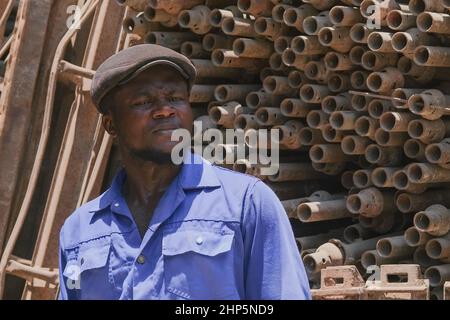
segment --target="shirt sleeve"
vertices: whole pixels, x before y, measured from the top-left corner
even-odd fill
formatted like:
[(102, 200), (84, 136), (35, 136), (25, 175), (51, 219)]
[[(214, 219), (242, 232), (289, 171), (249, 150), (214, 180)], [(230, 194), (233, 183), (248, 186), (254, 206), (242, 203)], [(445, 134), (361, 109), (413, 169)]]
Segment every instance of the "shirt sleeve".
[(244, 211), (243, 222), (243, 230), (245, 257), (245, 290), (247, 300), (307, 300), (311, 299), (309, 283), (302, 260), (295, 242), (293, 231), (286, 213), (279, 199), (269, 187), (261, 181), (256, 181), (248, 196)]
[(60, 232), (59, 249), (59, 290), (58, 299), (61, 300), (68, 300), (70, 299), (68, 295), (67, 286), (67, 279), (64, 275), (64, 271), (66, 266), (67, 260), (64, 253), (63, 234), (63, 227)]

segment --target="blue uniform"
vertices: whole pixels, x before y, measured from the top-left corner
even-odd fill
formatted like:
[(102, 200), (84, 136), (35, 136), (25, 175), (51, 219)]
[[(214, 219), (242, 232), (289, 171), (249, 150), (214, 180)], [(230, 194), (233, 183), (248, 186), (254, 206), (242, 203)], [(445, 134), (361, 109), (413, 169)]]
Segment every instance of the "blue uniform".
[(126, 176), (125, 169), (121, 170), (114, 179), (112, 185), (105, 193), (76, 210), (65, 222), (60, 235), (60, 299), (302, 299), (311, 299), (308, 281), (285, 210), (272, 190), (257, 178), (212, 165), (198, 155), (190, 155), (201, 164), (184, 163), (178, 176), (173, 180), (156, 207), (143, 239), (120, 191)]

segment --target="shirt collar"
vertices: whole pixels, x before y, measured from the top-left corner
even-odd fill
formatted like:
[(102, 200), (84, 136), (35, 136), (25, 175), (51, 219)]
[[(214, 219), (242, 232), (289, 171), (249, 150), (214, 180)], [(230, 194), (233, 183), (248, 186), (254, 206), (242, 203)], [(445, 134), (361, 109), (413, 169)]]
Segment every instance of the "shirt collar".
[[(181, 170), (179, 174), (175, 179), (178, 179), (178, 186), (185, 190), (190, 190), (213, 187), (220, 187), (221, 185), (219, 180), (215, 172), (212, 164), (202, 157), (194, 153), (190, 153), (184, 158)], [(114, 178), (110, 188), (107, 190), (100, 196), (91, 202), (90, 212), (95, 212), (100, 211), (110, 206), (122, 198), (122, 194), (121, 192), (122, 186), (126, 178), (126, 172), (124, 168), (121, 168)]]

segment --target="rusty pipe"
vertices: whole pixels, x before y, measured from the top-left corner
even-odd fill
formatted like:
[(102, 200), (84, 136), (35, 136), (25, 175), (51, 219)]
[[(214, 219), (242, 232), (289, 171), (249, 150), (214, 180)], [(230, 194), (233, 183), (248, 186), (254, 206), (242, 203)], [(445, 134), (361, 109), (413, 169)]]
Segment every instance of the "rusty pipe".
[(361, 189), (369, 188), (369, 187), (373, 186), (373, 183), (371, 177), (373, 170), (374, 169), (361, 169), (356, 171), (355, 170), (353, 177), (353, 181), (356, 188)]
[(363, 253), (376, 247), (376, 244), (380, 237), (359, 241), (349, 244), (345, 244), (338, 240), (334, 239), (331, 240), (327, 243), (319, 247), (316, 252), (305, 256), (303, 260), (306, 269), (309, 274), (318, 272), (328, 266), (336, 265), (353, 264), (359, 259)]
[(330, 143), (337, 143), (342, 141), (345, 136), (345, 131), (337, 130), (333, 128), (332, 128), (330, 124), (326, 124), (320, 127), (321, 132), (322, 130), (322, 135), (325, 140)]
[(240, 114), (245, 113), (249, 113), (250, 109), (242, 106), (241, 104), (235, 101), (230, 101), (232, 102), (227, 103), (222, 106), (217, 106), (213, 107), (209, 110), (209, 114), (211, 118), (216, 124), (221, 125), (226, 128), (234, 128), (234, 121), (236, 117)]
[(135, 34), (142, 38), (146, 35), (150, 27), (150, 23), (145, 19), (143, 14), (141, 13), (136, 15), (127, 17), (123, 21), (122, 27), (125, 32)]
[(386, 212), (391, 212), (394, 207), (394, 197), (392, 193), (378, 190), (377, 188), (372, 187), (360, 191), (359, 193), (350, 195), (347, 199), (347, 206), (348, 210), (354, 214), (359, 214), (363, 216), (373, 218), (380, 215), (383, 211)]
[(358, 7), (340, 6), (335, 6), (330, 9), (329, 16), (332, 23), (337, 26), (352, 26), (356, 23), (363, 22), (363, 18), (360, 11)]
[[(450, 264), (444, 264), (442, 265), (438, 265), (429, 267), (425, 272), (424, 277), (430, 280), (430, 286), (436, 287), (441, 286), (443, 286), (445, 282), (450, 280)], [(438, 289), (442, 292), (442, 287)]]
[(341, 184), (345, 189), (350, 190), (355, 188), (353, 180), (353, 175), (355, 171), (351, 170), (349, 170), (342, 173), (341, 178), (340, 180)]
[(197, 78), (223, 78), (232, 79), (240, 76), (243, 70), (236, 68), (227, 68), (219, 67), (213, 64), (211, 60), (201, 59), (192, 59), (191, 61), (196, 68), (197, 72)]
[(403, 146), (405, 142), (409, 137), (407, 133), (403, 132), (399, 132), (385, 131), (384, 129), (380, 128), (376, 131), (375, 135), (375, 139), (376, 143), (382, 146)]
[(282, 57), (282, 62), (287, 66), (294, 67), (300, 70), (304, 70), (306, 65), (312, 59), (308, 56), (296, 54), (290, 47), (283, 52)]
[(355, 129), (354, 129), (357, 134), (363, 137), (367, 137), (373, 140), (375, 139), (375, 135), (376, 131), (379, 127), (379, 121), (370, 117), (366, 116), (362, 116), (357, 119), (355, 123)]
[(380, 122), (380, 127), (386, 131), (393, 132), (408, 132), (408, 123), (418, 118), (414, 115), (406, 112), (386, 112), (381, 115)]
[(426, 90), (420, 93), (417, 93), (411, 96), (408, 100), (408, 106), (410, 111), (415, 114), (419, 115), (428, 120), (436, 120), (441, 118), (442, 116), (450, 114), (450, 95), (445, 95), (439, 90), (432, 89), (430, 90)]
[(354, 46), (354, 42), (349, 38), (349, 34), (350, 28), (346, 27), (325, 27), (320, 30), (318, 34), (319, 42), (324, 46), (329, 47), (338, 52), (345, 53), (349, 52), (352, 48)]
[(245, 58), (237, 56), (232, 50), (221, 49), (217, 49), (212, 52), (211, 59), (214, 65), (219, 67), (234, 68), (246, 68), (247, 70), (251, 70), (251, 72), (255, 72), (261, 67), (265, 65), (265, 61), (263, 59)]
[(281, 112), (284, 116), (292, 118), (306, 118), (307, 114), (311, 111), (316, 108), (314, 105), (310, 105), (299, 99), (291, 98), (287, 98), (282, 101), (280, 108)]
[(304, 127), (306, 128), (301, 129), (299, 133), (299, 140), (301, 144), (307, 146), (311, 146), (317, 144), (323, 144), (327, 142), (323, 139), (320, 129), (315, 129), (308, 127)]
[(450, 122), (440, 119), (431, 121), (429, 120), (420, 119), (411, 121), (408, 126), (408, 133), (412, 138), (417, 139), (426, 144), (436, 143), (441, 141), (450, 134)]
[(386, 100), (376, 99), (372, 99), (369, 103), (367, 107), (367, 111), (370, 117), (380, 120), (383, 115), (393, 109), (392, 107), (392, 103), (390, 101)]
[(261, 16), (270, 16), (272, 12), (274, 5), (271, 1), (267, 0), (238, 0), (237, 3), (239, 10), (245, 13), (248, 13), (256, 17)]
[(203, 5), (200, 5), (188, 10), (183, 10), (179, 13), (178, 18), (178, 24), (183, 28), (188, 28), (194, 33), (202, 35), (207, 33), (212, 29), (212, 25), (209, 22), (209, 16), (211, 11), (208, 7)]
[(376, 245), (376, 249), (379, 255), (383, 257), (387, 257), (389, 258), (393, 257), (402, 258), (406, 258), (412, 255), (415, 250), (415, 248), (408, 245), (403, 235), (391, 237), (384, 238), (379, 240)]
[(306, 118), (306, 121), (309, 127), (313, 128), (314, 129), (319, 129), (325, 125), (329, 124), (329, 114), (326, 113), (321, 110), (312, 110), (307, 114)]
[(366, 149), (366, 159), (369, 163), (376, 164), (379, 166), (395, 166), (400, 165), (403, 161), (403, 153), (401, 148), (397, 147), (382, 147), (375, 144), (371, 144)]
[(259, 125), (264, 126), (271, 126), (283, 124), (287, 119), (283, 116), (280, 109), (278, 108), (271, 108), (261, 107), (255, 112), (256, 119)]
[(260, 17), (255, 20), (254, 24), (254, 28), (256, 33), (261, 36), (264, 36), (272, 40), (272, 41), (278, 37), (284, 35), (288, 33), (288, 29), (287, 26), (281, 23), (275, 22), (272, 18), (264, 17)]
[(309, 155), (313, 162), (320, 163), (331, 163), (342, 162), (350, 160), (352, 156), (345, 155), (339, 145), (331, 144), (321, 144), (319, 145), (315, 145), (309, 150)]
[(227, 17), (223, 19), (221, 28), (224, 33), (228, 35), (243, 37), (247, 37), (252, 38), (258, 36), (254, 29), (254, 22), (253, 20), (235, 17)]
[(403, 101), (393, 99), (392, 102), (393, 106), (397, 109), (408, 109), (408, 100), (412, 95), (423, 92), (426, 89), (419, 89), (401, 88), (397, 88), (393, 91), (392, 96), (393, 98), (397, 98), (403, 100)]
[(361, 263), (363, 267), (363, 268), (367, 269), (372, 266), (379, 266), (387, 264), (393, 264), (398, 262), (401, 258), (400, 259), (396, 257), (384, 257), (380, 256), (377, 250), (369, 250), (365, 252), (364, 252), (361, 257)]
[(394, 50), (403, 54), (410, 59), (414, 59), (414, 52), (417, 47), (423, 45), (437, 45), (438, 43), (435, 37), (423, 32), (417, 28), (412, 28), (405, 31), (395, 33), (392, 37), (392, 46)]
[(386, 93), (391, 93), (396, 88), (400, 87), (404, 87), (405, 83), (405, 79), (402, 73), (395, 68), (387, 67), (382, 71), (378, 72), (374, 72), (368, 77), (367, 81), (367, 85), (369, 89), (375, 92)]
[(310, 202), (300, 204), (297, 209), (297, 213), (299, 220), (306, 223), (339, 219), (343, 219), (351, 217), (352, 215), (347, 209), (345, 204), (346, 202), (344, 197), (343, 199), (331, 200), (328, 201)]
[(351, 85), (350, 76), (349, 74), (341, 73), (332, 73), (328, 76), (327, 81), (327, 85), (331, 92), (336, 93), (344, 92), (351, 89)]
[(282, 55), (285, 50), (291, 47), (291, 44), (293, 37), (289, 36), (278, 36), (280, 37), (276, 38), (273, 45), (275, 52), (281, 55)]
[(273, 102), (272, 95), (271, 95), (263, 90), (258, 90), (260, 91), (254, 91), (249, 93), (246, 97), (246, 103), (248, 107), (254, 110), (258, 109), (260, 107), (271, 107), (273, 106)]
[(394, 186), (399, 190), (411, 193), (418, 194), (422, 193), (427, 189), (427, 185), (423, 184), (414, 183), (409, 180), (407, 174), (405, 170), (399, 170), (394, 174), (393, 179)]
[(234, 41), (233, 46), (233, 50), (236, 55), (240, 57), (257, 58), (268, 58), (272, 55), (273, 51), (273, 45), (266, 41), (250, 39), (243, 38), (239, 38)]
[(367, 111), (369, 103), (373, 100), (373, 98), (368, 96), (362, 95), (353, 95), (351, 101), (351, 105), (354, 110), (359, 111)]
[(354, 43), (359, 43), (366, 44), (369, 34), (374, 31), (370, 29), (369, 28), (366, 23), (357, 23), (351, 27), (349, 35), (352, 41), (356, 42)]
[(292, 88), (298, 89), (308, 82), (308, 80), (304, 73), (298, 70), (291, 70), (293, 71), (289, 72), (288, 79), (288, 85)]
[(288, 8), (283, 15), (283, 21), (287, 26), (296, 28), (298, 31), (306, 33), (303, 27), (303, 21), (308, 17), (317, 15), (320, 13), (315, 8), (307, 4), (300, 5), (302, 6)]
[(323, 174), (314, 170), (310, 163), (279, 163), (279, 171), (275, 174), (269, 176), (269, 180), (273, 182), (292, 181), (301, 181), (319, 179), (323, 179), (327, 177)]
[(423, 210), (432, 205), (438, 203), (446, 206), (450, 206), (450, 200), (448, 196), (448, 190), (444, 189), (434, 189), (434, 190), (423, 192), (425, 193), (419, 195), (415, 194), (402, 193), (398, 195), (396, 201), (396, 205), (399, 210), (404, 213), (413, 212), (417, 212)]
[(144, 39), (145, 43), (161, 45), (162, 46), (170, 48), (174, 50), (178, 50), (181, 48), (181, 44), (188, 41), (195, 41), (199, 38), (192, 33), (188, 32), (153, 32), (151, 31), (146, 34)]
[(450, 67), (450, 48), (445, 47), (427, 46), (420, 46), (415, 49), (414, 54), (414, 62), (419, 65), (425, 66), (446, 67)]
[(347, 93), (341, 93), (335, 96), (329, 96), (323, 99), (321, 105), (322, 110), (326, 113), (330, 114), (336, 111), (340, 111), (351, 110), (351, 99), (349, 94)]
[(327, 10), (331, 8), (337, 4), (339, 2), (336, 0), (303, 0), (303, 2), (311, 5), (315, 8), (319, 10)]
[(317, 81), (319, 83), (323, 83), (327, 80), (329, 75), (330, 75), (330, 71), (326, 68), (325, 63), (322, 61), (308, 61), (304, 67), (304, 73), (307, 78), (313, 80)]
[(396, 172), (402, 168), (398, 167), (378, 167), (378, 168), (373, 169), (371, 178), (375, 186), (381, 188), (387, 188), (394, 187), (394, 182), (393, 177)]
[(406, 30), (408, 29), (416, 26), (416, 21), (417, 15), (409, 12), (405, 12), (400, 10), (393, 10), (388, 13), (388, 14), (386, 18), (388, 27), (393, 30), (400, 31)]
[(329, 70), (336, 71), (346, 71), (354, 69), (355, 67), (350, 58), (348, 54), (346, 54), (335, 52), (329, 52), (325, 55), (324, 60), (324, 62), (326, 66)]
[[(303, 123), (297, 120), (290, 120), (281, 125), (275, 126), (271, 129), (275, 130), (279, 130), (279, 137), (274, 139), (277, 143), (285, 146), (289, 149), (298, 149), (302, 147), (302, 146), (299, 140), (299, 134), (300, 130), (304, 127)], [(282, 174), (280, 170), (277, 177), (279, 178)]]
[(450, 262), (450, 242), (448, 234), (446, 237), (436, 238), (432, 239), (428, 241), (425, 247), (426, 252), (429, 257), (433, 259), (438, 259), (442, 261), (449, 262)]
[(445, 8), (443, 6), (439, 1), (431, 0), (410, 0), (408, 5), (409, 9), (412, 13), (419, 14), (425, 11), (436, 12), (445, 12)]
[(367, 49), (364, 47), (359, 45), (352, 48), (349, 53), (349, 58), (352, 64), (357, 65), (362, 65), (362, 58), (365, 52), (367, 52)]
[(368, 46), (371, 50), (375, 52), (388, 53), (394, 53), (396, 52), (393, 47), (392, 44), (392, 39), (393, 33), (387, 32), (381, 32), (375, 31), (377, 32), (372, 32), (368, 37), (367, 42)]
[(399, 57), (398, 53), (382, 53), (370, 51), (366, 51), (361, 58), (361, 65), (367, 70), (376, 71), (380, 71), (387, 67), (396, 67)]
[(436, 236), (442, 236), (446, 234), (450, 231), (450, 211), (444, 206), (439, 204), (435, 204), (430, 206), (423, 211), (418, 212), (414, 217), (414, 224), (416, 228), (420, 231), (425, 232), (431, 235)]
[(414, 226), (407, 229), (404, 234), (405, 242), (406, 242), (408, 246), (413, 247), (424, 246), (429, 240), (433, 238), (432, 236), (425, 232), (419, 230), (415, 227)]
[(319, 31), (323, 28), (326, 27), (330, 27), (333, 25), (329, 17), (329, 11), (322, 11), (317, 15), (309, 16), (303, 19), (303, 28), (304, 32), (308, 35), (318, 35)]
[(445, 139), (439, 143), (431, 144), (426, 147), (425, 152), (425, 156), (428, 162), (434, 164), (438, 164), (438, 165), (447, 169), (450, 167), (450, 139)]
[(376, 236), (376, 234), (372, 229), (363, 227), (362, 225), (358, 223), (359, 224), (354, 224), (346, 227), (343, 232), (344, 241), (345, 239), (348, 243), (352, 243), (357, 241), (369, 239), (375, 236)]
[(185, 42), (181, 45), (180, 52), (184, 55), (190, 59), (204, 59), (209, 58), (209, 53), (204, 50), (202, 45), (201, 43), (188, 41), (189, 42)]
[(185, 9), (189, 9), (198, 5), (204, 4), (204, 0), (194, 0), (176, 1), (154, 0), (149, 0), (148, 2), (151, 7), (155, 9), (160, 9), (164, 10), (170, 14), (177, 14), (181, 11)]
[(234, 128), (237, 129), (241, 129), (245, 131), (247, 131), (251, 129), (258, 129), (259, 125), (256, 119), (255, 115), (247, 114), (241, 114), (237, 116), (236, 117), (234, 121)]
[(300, 88), (300, 96), (305, 102), (310, 103), (321, 103), (321, 102), (326, 96), (330, 94), (330, 89), (326, 86), (310, 84), (306, 84)]
[(266, 78), (265, 78), (263, 82), (263, 84), (264, 90), (270, 94), (275, 95), (293, 96), (298, 90), (294, 88), (291, 87), (288, 82), (288, 78), (287, 77), (275, 76), (270, 76)]
[(364, 115), (360, 112), (350, 111), (334, 111), (330, 116), (329, 120), (330, 124), (334, 129), (339, 130), (354, 130), (356, 120), (361, 116)]
[(209, 33), (204, 36), (202, 41), (202, 45), (205, 50), (209, 52), (210, 52), (216, 49), (232, 49), (232, 45), (234, 41), (234, 38), (227, 37), (222, 35)]
[(178, 23), (178, 21), (177, 16), (168, 14), (166, 11), (159, 9), (155, 9), (149, 6), (146, 6), (144, 12), (144, 18), (150, 22), (157, 22), (161, 23), (161, 25), (168, 27), (175, 27)]
[(329, 49), (321, 45), (319, 41), (317, 36), (307, 36), (302, 35), (292, 38), (290, 46), (296, 54), (303, 55), (316, 55), (325, 54)]
[(212, 10), (211, 11), (208, 18), (209, 18), (209, 23), (214, 27), (221, 28), (224, 19), (227, 18), (234, 18), (232, 17), (242, 18), (243, 16), (241, 11), (235, 6), (228, 6), (227, 8), (221, 9), (217, 8)]
[(241, 84), (237, 85), (225, 84), (217, 86), (215, 90), (214, 95), (217, 101), (222, 102), (230, 101), (234, 100), (239, 101), (245, 101), (246, 96), (251, 92), (260, 88), (260, 84)]
[(295, 238), (297, 239), (296, 240), (297, 246), (300, 251), (306, 251), (304, 250), (314, 249), (313, 253), (314, 252), (316, 248), (325, 243), (330, 239), (333, 238), (340, 237), (342, 234), (342, 229), (333, 229), (325, 233), (323, 233), (315, 235)]

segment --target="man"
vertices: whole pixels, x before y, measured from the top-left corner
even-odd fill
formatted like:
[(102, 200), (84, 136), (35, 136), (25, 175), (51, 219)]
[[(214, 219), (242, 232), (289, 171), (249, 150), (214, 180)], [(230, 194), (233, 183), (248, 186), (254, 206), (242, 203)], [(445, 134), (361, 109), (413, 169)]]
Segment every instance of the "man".
[(212, 165), (198, 155), (188, 154), (190, 160), (176, 166), (171, 160), (171, 152), (177, 142), (171, 141), (172, 132), (178, 129), (192, 130), (193, 117), (189, 102), (189, 91), (195, 79), (196, 70), (189, 60), (175, 51), (155, 45), (138, 45), (114, 55), (100, 66), (93, 80), (92, 93), (93, 101), (103, 115), (103, 125), (107, 132), (117, 139), (123, 166), (108, 190), (99, 197), (77, 209), (65, 222), (60, 234), (60, 299), (310, 299), (308, 282), (285, 211), (274, 193), (262, 182), (256, 178)]

